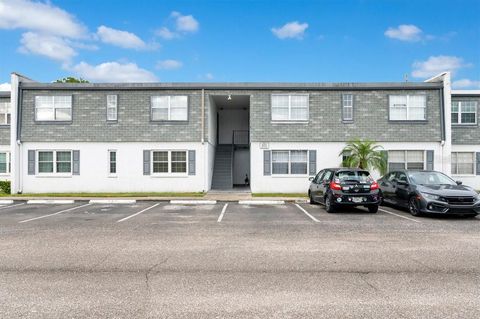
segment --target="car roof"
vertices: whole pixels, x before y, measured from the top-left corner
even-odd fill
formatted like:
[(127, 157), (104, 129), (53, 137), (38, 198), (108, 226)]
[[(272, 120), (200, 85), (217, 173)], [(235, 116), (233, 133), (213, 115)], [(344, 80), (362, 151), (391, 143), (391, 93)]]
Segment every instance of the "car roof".
[(367, 169), (355, 168), (342, 167), (339, 167), (335, 168), (326, 168), (322, 170), (329, 170), (337, 172), (338, 171), (364, 171), (368, 172), (368, 170)]

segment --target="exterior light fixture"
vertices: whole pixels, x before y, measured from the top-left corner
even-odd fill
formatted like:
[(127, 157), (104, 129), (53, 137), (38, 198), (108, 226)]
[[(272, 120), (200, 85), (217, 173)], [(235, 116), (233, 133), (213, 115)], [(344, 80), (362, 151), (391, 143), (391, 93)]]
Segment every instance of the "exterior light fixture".
[(227, 100), (230, 101), (232, 100), (232, 98), (230, 94), (229, 93)]

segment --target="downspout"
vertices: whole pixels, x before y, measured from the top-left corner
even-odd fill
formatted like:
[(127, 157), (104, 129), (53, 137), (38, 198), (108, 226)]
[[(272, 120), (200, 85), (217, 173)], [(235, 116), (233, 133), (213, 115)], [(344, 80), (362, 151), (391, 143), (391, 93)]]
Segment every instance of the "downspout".
[(442, 159), (441, 164), (442, 168), (442, 172), (444, 172), (444, 159), (443, 161), (444, 150), (446, 135), (445, 111), (444, 100), (444, 90), (442, 87), (439, 92), (440, 105), (441, 109), (441, 149)]
[(201, 104), (201, 143), (203, 144), (205, 141), (204, 137), (205, 133), (205, 117), (204, 119), (205, 113), (205, 91), (206, 90), (202, 89)]

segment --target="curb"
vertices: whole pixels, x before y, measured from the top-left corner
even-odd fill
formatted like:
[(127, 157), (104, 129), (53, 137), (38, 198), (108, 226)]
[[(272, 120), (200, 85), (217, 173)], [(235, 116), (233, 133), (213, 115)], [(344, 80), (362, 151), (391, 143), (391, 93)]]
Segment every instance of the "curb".
[(90, 204), (135, 204), (136, 202), (136, 200), (123, 199), (98, 199), (94, 200), (90, 200), (89, 203)]
[(238, 204), (243, 205), (284, 205), (285, 203), (285, 201), (281, 200), (242, 200), (238, 201)]
[(27, 204), (74, 204), (75, 201), (73, 200), (29, 200), (28, 199)]
[(174, 204), (197, 205), (213, 205), (217, 203), (217, 201), (215, 200), (172, 200), (171, 199), (170, 204)]
[(14, 203), (14, 201), (12, 200), (0, 200), (0, 205), (9, 205)]

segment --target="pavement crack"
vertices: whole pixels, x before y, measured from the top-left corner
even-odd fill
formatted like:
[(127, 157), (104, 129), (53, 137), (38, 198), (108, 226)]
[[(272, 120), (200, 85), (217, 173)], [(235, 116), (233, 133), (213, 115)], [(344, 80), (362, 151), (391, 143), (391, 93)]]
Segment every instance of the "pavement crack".
[(148, 294), (149, 293), (151, 292), (150, 281), (150, 275), (154, 270), (156, 268), (161, 265), (166, 263), (167, 262), (169, 258), (165, 258), (164, 260), (155, 264), (148, 269), (145, 274), (145, 283)]

